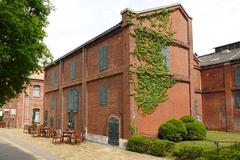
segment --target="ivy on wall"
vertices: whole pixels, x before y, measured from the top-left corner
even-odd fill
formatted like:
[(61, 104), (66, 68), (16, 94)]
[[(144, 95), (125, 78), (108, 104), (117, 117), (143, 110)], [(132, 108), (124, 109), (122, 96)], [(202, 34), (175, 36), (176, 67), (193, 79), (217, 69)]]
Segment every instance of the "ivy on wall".
[[(150, 14), (144, 16), (136, 17), (136, 14), (132, 12), (128, 11), (128, 24), (134, 26), (134, 30), (131, 36), (135, 38), (136, 44), (134, 51), (132, 53), (136, 58), (138, 62), (131, 65), (130, 68), (131, 81), (134, 85), (135, 89), (134, 95), (137, 103), (138, 109), (144, 113), (148, 114), (154, 112), (159, 103), (167, 100), (167, 90), (176, 83), (176, 81), (173, 76), (170, 72), (165, 60), (165, 56), (162, 52), (163, 49), (173, 44), (172, 38), (174, 33), (169, 31), (169, 21), (170, 11), (163, 9)], [(135, 19), (133, 23), (133, 18)]]

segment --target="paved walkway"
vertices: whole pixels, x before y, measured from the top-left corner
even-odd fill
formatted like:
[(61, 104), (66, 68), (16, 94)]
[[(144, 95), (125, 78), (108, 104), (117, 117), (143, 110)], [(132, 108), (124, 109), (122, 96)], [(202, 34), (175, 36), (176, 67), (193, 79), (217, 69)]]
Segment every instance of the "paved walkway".
[(43, 150), (35, 146), (20, 140), (10, 136), (0, 131), (0, 160), (62, 160), (58, 157), (54, 156)]

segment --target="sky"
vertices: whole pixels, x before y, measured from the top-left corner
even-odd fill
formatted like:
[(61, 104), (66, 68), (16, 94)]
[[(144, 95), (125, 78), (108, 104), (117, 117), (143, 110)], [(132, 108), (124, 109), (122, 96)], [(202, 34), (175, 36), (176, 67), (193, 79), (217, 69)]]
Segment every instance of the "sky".
[(52, 12), (49, 17), (49, 24), (46, 30), (48, 35), (45, 39), (45, 42), (53, 55), (55, 59), (60, 57), (106, 30), (115, 25), (121, 21), (121, 16), (120, 12), (126, 8), (130, 8), (136, 11), (180, 2), (183, 6), (188, 14), (193, 18), (193, 49), (198, 55), (202, 55), (214, 52), (214, 47), (238, 41), (240, 41), (240, 0), (86, 0), (52, 0), (52, 3), (55, 7), (55, 11)]

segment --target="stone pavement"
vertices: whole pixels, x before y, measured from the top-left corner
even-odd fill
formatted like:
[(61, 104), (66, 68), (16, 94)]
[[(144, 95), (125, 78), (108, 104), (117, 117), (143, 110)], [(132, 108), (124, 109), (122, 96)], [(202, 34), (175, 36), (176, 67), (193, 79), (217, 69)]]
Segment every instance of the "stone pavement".
[(43, 150), (35, 146), (25, 142), (17, 139), (8, 135), (7, 134), (0, 131), (0, 160), (62, 160), (58, 157), (54, 156)]
[[(109, 145), (105, 145), (91, 142), (87, 141), (83, 143), (75, 145), (66, 144), (62, 144), (52, 145), (52, 138), (38, 137), (32, 137), (32, 135), (24, 133), (22, 129), (12, 129), (0, 128), (0, 140), (1, 142), (1, 137), (5, 138), (15, 142), (22, 148), (26, 148), (31, 151), (31, 155), (34, 155), (35, 159), (59, 159), (58, 157), (64, 160), (170, 160), (174, 158), (165, 157), (163, 158), (152, 156), (150, 155), (127, 151), (127, 150)], [(20, 158), (15, 160), (21, 160)]]

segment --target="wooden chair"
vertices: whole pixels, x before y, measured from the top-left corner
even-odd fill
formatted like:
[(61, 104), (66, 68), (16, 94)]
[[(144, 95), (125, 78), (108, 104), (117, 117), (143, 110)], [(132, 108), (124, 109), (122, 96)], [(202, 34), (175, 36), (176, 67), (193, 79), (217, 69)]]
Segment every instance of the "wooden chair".
[(52, 138), (54, 135), (56, 131), (52, 128), (49, 128), (48, 132), (47, 137)]
[(79, 131), (75, 131), (77, 132), (73, 132), (75, 133), (73, 134), (69, 137), (69, 140), (70, 144), (74, 144), (81, 143), (82, 142), (81, 137), (81, 135)]
[(61, 143), (63, 142), (62, 134), (61, 136), (60, 130), (54, 130), (52, 138), (52, 144), (55, 144), (56, 146), (58, 139), (60, 144)]
[(85, 142), (86, 138), (86, 130), (84, 129), (81, 133), (81, 142)]
[(28, 133), (29, 127), (29, 125), (24, 125), (23, 133), (24, 131), (24, 133)]

